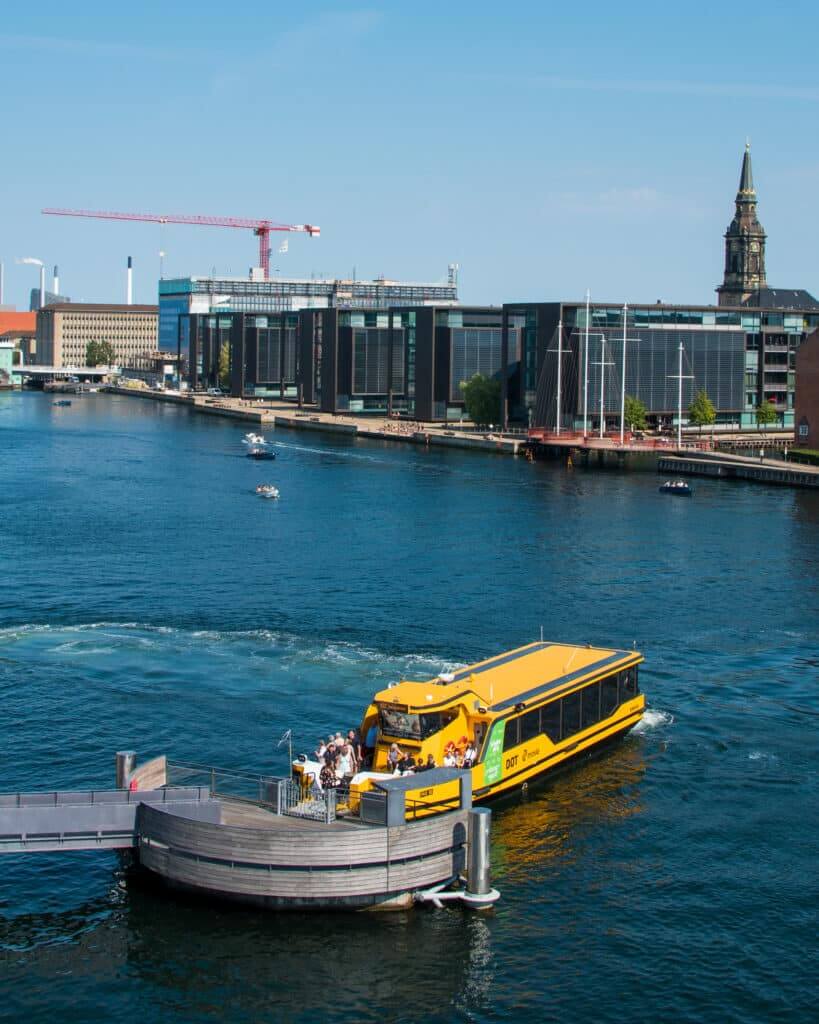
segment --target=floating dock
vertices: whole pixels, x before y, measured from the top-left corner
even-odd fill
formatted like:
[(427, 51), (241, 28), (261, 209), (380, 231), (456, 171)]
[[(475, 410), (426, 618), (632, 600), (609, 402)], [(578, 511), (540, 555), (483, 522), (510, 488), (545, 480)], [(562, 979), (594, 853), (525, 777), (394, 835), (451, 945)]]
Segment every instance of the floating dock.
[(666, 475), (709, 477), (749, 480), (762, 483), (804, 488), (819, 488), (819, 468), (780, 460), (721, 453), (703, 453), (687, 455), (667, 455), (658, 459), (658, 471)]
[[(269, 908), (392, 909), (456, 898), (475, 908), (489, 906), (499, 897), (489, 884), (489, 833), (485, 810), (472, 810), (470, 772), (441, 768), (414, 776), (380, 779), (374, 791), (364, 794), (354, 814), (342, 804), (335, 790), (318, 791), (290, 778), (278, 778), (171, 763), (159, 756), (137, 769), (133, 753), (117, 754), (117, 790), (0, 795), (0, 854), (99, 849), (132, 849), (140, 865), (168, 887), (194, 894)], [(414, 819), (419, 791), (437, 783), (458, 780), (461, 805), (452, 811)], [(188, 776), (208, 779), (207, 785), (169, 785), (169, 779)]]

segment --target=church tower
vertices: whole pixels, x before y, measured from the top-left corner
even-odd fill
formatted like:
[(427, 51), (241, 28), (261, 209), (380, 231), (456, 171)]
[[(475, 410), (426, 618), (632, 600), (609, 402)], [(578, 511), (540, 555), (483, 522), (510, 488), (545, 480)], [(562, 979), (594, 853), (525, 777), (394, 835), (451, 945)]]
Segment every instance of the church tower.
[(750, 149), (750, 144), (746, 144), (742, 165), (739, 187), (736, 197), (736, 213), (725, 234), (725, 258), (724, 281), (717, 289), (719, 306), (739, 305), (748, 300), (758, 289), (766, 287), (765, 260), (765, 233), (757, 218), (757, 198), (753, 182)]

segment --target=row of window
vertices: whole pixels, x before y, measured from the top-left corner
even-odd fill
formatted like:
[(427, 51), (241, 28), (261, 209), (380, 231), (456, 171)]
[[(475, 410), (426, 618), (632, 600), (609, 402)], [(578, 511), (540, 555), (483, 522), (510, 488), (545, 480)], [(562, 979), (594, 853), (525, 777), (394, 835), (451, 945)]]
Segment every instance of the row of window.
[(600, 721), (611, 716), (621, 704), (633, 699), (639, 692), (637, 667), (633, 667), (585, 686), (565, 696), (505, 721), (504, 751), (531, 740), (544, 733), (553, 743), (557, 743), (591, 727)]

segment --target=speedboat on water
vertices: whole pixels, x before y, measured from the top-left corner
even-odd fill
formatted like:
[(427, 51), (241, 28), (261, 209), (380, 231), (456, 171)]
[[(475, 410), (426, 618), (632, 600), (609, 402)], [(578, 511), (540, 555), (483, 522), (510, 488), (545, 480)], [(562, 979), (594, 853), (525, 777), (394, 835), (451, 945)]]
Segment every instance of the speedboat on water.
[(68, 407), (72, 405), (71, 400), (64, 399), (58, 400), (52, 403), (54, 406), (63, 407)]
[(659, 492), (680, 496), (692, 496), (694, 490), (684, 480), (676, 480), (674, 481), (667, 481), (659, 487)]
[(249, 448), (246, 454), (247, 457), (258, 460), (274, 460), (276, 456), (274, 452), (262, 447), (254, 446)]
[(250, 445), (266, 445), (267, 443), (265, 438), (261, 435), (250, 432), (243, 437), (243, 443)]
[(264, 498), (272, 498), (274, 499), (279, 497), (279, 490), (274, 485), (268, 484), (261, 484), (256, 487), (255, 492), (258, 495)]

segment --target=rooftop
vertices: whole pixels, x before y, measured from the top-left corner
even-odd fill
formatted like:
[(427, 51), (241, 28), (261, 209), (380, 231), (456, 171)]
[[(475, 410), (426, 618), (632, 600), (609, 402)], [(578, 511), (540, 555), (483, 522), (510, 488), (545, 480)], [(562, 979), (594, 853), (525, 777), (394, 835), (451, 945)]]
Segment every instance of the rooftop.
[(383, 703), (404, 705), (416, 711), (439, 709), (468, 694), (473, 694), (483, 705), (496, 711), (536, 697), (609, 666), (632, 664), (643, 658), (636, 652), (543, 642), (536, 642), (454, 672), (423, 682), (403, 681), (377, 694), (375, 699)]
[(90, 303), (71, 303), (53, 303), (42, 308), (47, 311), (60, 312), (101, 312), (124, 313), (151, 313), (158, 314), (158, 305), (153, 305)]

